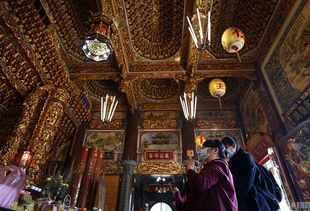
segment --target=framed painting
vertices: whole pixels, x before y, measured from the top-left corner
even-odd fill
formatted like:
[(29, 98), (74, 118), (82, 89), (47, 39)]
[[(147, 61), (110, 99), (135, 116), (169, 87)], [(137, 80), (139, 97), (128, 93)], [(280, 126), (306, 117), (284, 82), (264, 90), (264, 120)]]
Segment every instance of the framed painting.
[(146, 130), (139, 130), (139, 134), (138, 137), (139, 137), (137, 150), (138, 152), (142, 152), (152, 150), (171, 150), (180, 152), (182, 151), (181, 140), (181, 131), (178, 129), (173, 130), (169, 129), (161, 130), (154, 130), (148, 129)]
[(124, 142), (125, 134), (125, 130), (87, 130), (85, 134), (84, 141), (84, 145), (86, 146), (95, 147), (99, 148), (104, 151), (112, 151), (116, 153), (122, 153), (123, 151)]
[[(238, 141), (240, 145), (240, 146), (244, 148), (244, 141), (242, 135), (241, 130), (237, 128), (238, 129), (195, 129), (195, 136), (199, 136), (197, 135), (203, 136), (207, 139), (216, 139), (220, 140), (226, 136), (230, 136), (235, 137)], [(196, 148), (197, 153), (200, 153), (200, 149), (201, 148), (197, 147)]]

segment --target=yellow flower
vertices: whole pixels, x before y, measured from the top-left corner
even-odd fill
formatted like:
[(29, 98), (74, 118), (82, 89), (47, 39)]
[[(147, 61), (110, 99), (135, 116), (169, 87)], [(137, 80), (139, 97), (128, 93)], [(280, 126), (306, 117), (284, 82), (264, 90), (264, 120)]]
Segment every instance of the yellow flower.
[(60, 174), (59, 179), (63, 179), (63, 175), (62, 177)]
[(53, 179), (49, 177), (45, 179), (47, 180), (45, 181), (49, 181)]
[(61, 183), (61, 186), (68, 187), (68, 184), (64, 183)]

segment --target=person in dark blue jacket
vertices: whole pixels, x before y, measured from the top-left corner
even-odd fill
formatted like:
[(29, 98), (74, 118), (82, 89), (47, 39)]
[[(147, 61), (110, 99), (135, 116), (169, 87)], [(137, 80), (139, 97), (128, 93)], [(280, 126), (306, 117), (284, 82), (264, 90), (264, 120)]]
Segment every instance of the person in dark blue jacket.
[(230, 158), (229, 163), (229, 167), (233, 176), (233, 179), (238, 201), (239, 211), (271, 211), (271, 210), (262, 192), (258, 190), (258, 186), (260, 182), (258, 176), (259, 175), (258, 170), (256, 164), (251, 155), (250, 155), (242, 149), (240, 147), (236, 139), (229, 136), (227, 136), (222, 139), (222, 141), (226, 147), (227, 155)]

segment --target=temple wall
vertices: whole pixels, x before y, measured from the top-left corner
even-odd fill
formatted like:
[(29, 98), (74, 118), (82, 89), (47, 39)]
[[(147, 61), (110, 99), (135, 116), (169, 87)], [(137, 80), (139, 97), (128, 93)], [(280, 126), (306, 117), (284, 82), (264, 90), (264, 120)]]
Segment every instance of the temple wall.
[[(305, 201), (310, 201), (309, 171), (310, 167), (309, 156), (306, 152), (309, 147), (309, 137), (307, 120), (309, 120), (310, 114), (310, 67), (309, 63), (310, 53), (310, 1), (299, 1), (296, 2), (273, 45), (271, 47), (265, 59), (261, 65), (261, 73), (267, 85), (266, 92), (270, 92), (271, 96), (270, 100), (275, 106), (274, 113), (279, 115), (280, 119), (280, 124), (283, 124), (286, 130), (281, 135), (278, 130), (271, 129), (274, 125), (274, 121), (267, 118), (271, 115), (266, 112), (271, 109), (265, 108), (260, 112), (261, 120), (268, 119), (267, 124), (263, 124), (265, 128), (259, 128), (255, 127), (257, 131), (264, 130), (268, 132), (272, 135), (272, 140), (277, 147), (289, 172), (289, 177), (297, 193), (298, 200)], [(263, 97), (260, 102), (264, 105)], [(249, 130), (252, 124), (248, 124)], [(252, 92), (253, 97), (256, 94)]]

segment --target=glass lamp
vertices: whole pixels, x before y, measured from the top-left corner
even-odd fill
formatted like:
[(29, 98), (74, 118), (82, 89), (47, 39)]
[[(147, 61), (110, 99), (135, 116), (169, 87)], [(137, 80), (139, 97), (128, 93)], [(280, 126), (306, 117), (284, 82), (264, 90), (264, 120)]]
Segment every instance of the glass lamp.
[(82, 43), (82, 49), (84, 53), (86, 56), (87, 57), (93, 60), (98, 62), (107, 60), (112, 53), (112, 46), (109, 40), (109, 39), (102, 35), (96, 33), (85, 37)]
[(87, 57), (97, 62), (104, 61), (108, 59), (112, 53), (113, 51), (112, 45), (109, 39), (115, 30), (113, 26), (113, 21), (109, 18), (103, 15), (98, 15), (94, 14), (90, 21), (91, 23), (90, 25), (91, 31), (89, 35), (85, 36), (81, 44), (81, 47), (83, 51), (86, 56)]

